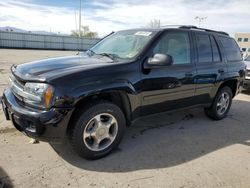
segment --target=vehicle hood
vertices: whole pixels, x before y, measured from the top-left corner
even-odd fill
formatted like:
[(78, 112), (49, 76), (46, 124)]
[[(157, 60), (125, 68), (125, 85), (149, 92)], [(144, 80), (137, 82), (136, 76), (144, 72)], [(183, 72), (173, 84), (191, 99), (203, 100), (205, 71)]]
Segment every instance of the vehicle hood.
[(75, 55), (77, 56), (70, 56), (57, 58), (53, 58), (42, 60), (32, 62), (23, 64), (16, 66), (12, 66), (11, 70), (14, 75), (20, 79), (26, 81), (45, 81), (54, 77), (58, 77), (62, 75), (68, 74), (84, 70), (105, 66), (112, 64), (113, 60), (110, 59), (106, 57), (91, 57), (79, 55)]

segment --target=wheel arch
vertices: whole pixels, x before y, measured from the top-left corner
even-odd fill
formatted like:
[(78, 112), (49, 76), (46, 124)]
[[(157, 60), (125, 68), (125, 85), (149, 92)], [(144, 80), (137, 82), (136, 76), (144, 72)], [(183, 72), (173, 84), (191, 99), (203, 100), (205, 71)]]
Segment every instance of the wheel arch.
[(222, 83), (219, 87), (217, 91), (217, 94), (222, 88), (227, 86), (228, 87), (232, 90), (232, 94), (233, 94), (232, 98), (234, 98), (236, 95), (238, 84), (238, 80), (236, 79), (230, 79), (232, 80), (227, 80)]
[(126, 120), (126, 124), (128, 127), (131, 123), (131, 106), (130, 101), (128, 95), (126, 91), (118, 90), (109, 90), (109, 91), (93, 93), (90, 95), (83, 97), (76, 102), (74, 110), (71, 117), (67, 128), (67, 132), (69, 132), (70, 129), (73, 128), (75, 119), (76, 119), (80, 110), (86, 106), (87, 106), (92, 103), (94, 103), (101, 100), (111, 102), (118, 106), (123, 112)]

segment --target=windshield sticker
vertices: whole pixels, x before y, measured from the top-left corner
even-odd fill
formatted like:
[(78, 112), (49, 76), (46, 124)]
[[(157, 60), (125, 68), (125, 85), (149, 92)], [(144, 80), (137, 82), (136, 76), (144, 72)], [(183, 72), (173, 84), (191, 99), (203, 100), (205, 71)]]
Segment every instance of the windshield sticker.
[(153, 32), (140, 31), (136, 32), (134, 35), (146, 36), (150, 36), (152, 33)]

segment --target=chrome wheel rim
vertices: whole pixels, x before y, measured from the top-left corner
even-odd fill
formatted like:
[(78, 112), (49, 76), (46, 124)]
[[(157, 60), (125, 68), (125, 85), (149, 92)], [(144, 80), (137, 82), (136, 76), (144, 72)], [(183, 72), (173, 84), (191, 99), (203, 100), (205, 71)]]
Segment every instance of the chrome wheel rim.
[(114, 141), (117, 135), (118, 131), (118, 124), (116, 118), (112, 115), (108, 113), (101, 113), (92, 118), (87, 124), (87, 125), (84, 130), (83, 135), (83, 140), (88, 149), (92, 150), (93, 151), (100, 151), (104, 150), (110, 146)]
[(230, 101), (230, 97), (228, 93), (227, 92), (223, 92), (225, 93), (222, 93), (217, 103), (216, 109), (218, 114), (221, 115), (223, 115), (227, 110), (229, 106)]

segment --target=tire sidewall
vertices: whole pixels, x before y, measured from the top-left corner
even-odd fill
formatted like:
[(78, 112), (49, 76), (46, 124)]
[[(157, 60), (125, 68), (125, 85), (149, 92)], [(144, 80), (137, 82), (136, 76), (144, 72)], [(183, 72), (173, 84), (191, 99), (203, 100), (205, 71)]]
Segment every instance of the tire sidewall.
[[(95, 105), (81, 113), (77, 121), (73, 130), (72, 139), (74, 149), (76, 150), (79, 155), (87, 159), (97, 159), (105, 156), (108, 154), (118, 146), (124, 134), (126, 123), (124, 115), (120, 108), (115, 105), (111, 103), (100, 103)], [(101, 151), (93, 151), (88, 148), (83, 140), (83, 133), (88, 123), (92, 118), (101, 113), (108, 113), (112, 115), (116, 118), (118, 125), (118, 131), (115, 139), (111, 145), (105, 149)]]
[[(232, 91), (229, 87), (225, 87), (223, 88), (218, 92), (214, 101), (212, 110), (213, 112), (214, 117), (219, 120), (225, 118), (227, 115), (231, 107), (232, 103)], [(227, 109), (222, 115), (218, 114), (217, 109), (217, 105), (218, 101), (222, 94), (222, 93), (226, 93), (224, 92), (228, 93), (229, 97), (229, 104)]]

